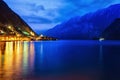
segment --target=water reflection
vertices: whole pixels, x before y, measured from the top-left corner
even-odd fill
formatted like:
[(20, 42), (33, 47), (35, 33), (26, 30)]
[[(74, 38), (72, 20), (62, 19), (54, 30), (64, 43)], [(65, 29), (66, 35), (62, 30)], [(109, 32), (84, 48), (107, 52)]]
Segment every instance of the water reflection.
[(99, 48), (100, 46), (99, 57), (99, 63), (102, 64), (103, 62), (103, 45), (101, 43), (100, 45)]
[[(31, 70), (33, 69), (34, 59), (34, 46), (33, 42), (21, 42), (17, 41), (19, 42), (0, 42), (0, 78), (6, 78), (13, 77), (11, 78), (16, 77), (21, 77), (21, 74), (25, 75), (25, 73), (26, 75), (28, 71), (25, 71), (29, 69)], [(27, 67), (30, 66), (30, 68)]]
[[(119, 75), (120, 73), (120, 42), (110, 42), (86, 41), (52, 41), (28, 42), (21, 42), (17, 41), (19, 42), (0, 42), (0, 80), (2, 79), (5, 80), (9, 78), (12, 80), (20, 80), (28, 78), (32, 78), (32, 80), (34, 80), (34, 78), (38, 77), (38, 78), (56, 75), (61, 75), (59, 76), (66, 74), (65, 76), (65, 78), (67, 74), (69, 77), (70, 75), (71, 80), (104, 80), (109, 80), (116, 77), (120, 79)], [(80, 79), (72, 79), (73, 75), (78, 75), (77, 78), (80, 78)], [(57, 79), (47, 79), (50, 80), (59, 80)], [(59, 79), (62, 80), (70, 80), (70, 79)], [(40, 80), (47, 80), (45, 79), (37, 79)], [(21, 79), (15, 79), (17, 78), (23, 78)], [(84, 78), (82, 79), (81, 78), (81, 77)], [(84, 79), (87, 78), (89, 79)]]
[(40, 59), (42, 65), (43, 61), (43, 45), (42, 41), (40, 45), (40, 49), (41, 59), (40, 57), (41, 61)]

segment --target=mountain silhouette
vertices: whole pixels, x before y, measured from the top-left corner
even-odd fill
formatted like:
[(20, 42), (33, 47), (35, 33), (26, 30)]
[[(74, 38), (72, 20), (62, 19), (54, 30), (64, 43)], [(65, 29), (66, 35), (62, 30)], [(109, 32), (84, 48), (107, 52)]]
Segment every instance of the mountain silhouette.
[(13, 35), (17, 36), (18, 34), (20, 36), (33, 37), (38, 35), (30, 28), (28, 24), (24, 23), (26, 22), (22, 20), (19, 15), (18, 15), (8, 7), (8, 5), (2, 0), (0, 0), (0, 35)]
[(120, 40), (120, 18), (117, 19), (108, 27), (104, 30), (101, 36), (102, 37), (106, 39), (107, 40)]
[(89, 13), (81, 17), (79, 16), (74, 17), (67, 21), (55, 26), (55, 27), (51, 29), (46, 32), (45, 31), (45, 35), (54, 37), (60, 39), (96, 39), (100, 37), (102, 33), (115, 19), (120, 18), (120, 4), (116, 4), (111, 6), (110, 6), (106, 8), (98, 10), (98, 11), (91, 13)]

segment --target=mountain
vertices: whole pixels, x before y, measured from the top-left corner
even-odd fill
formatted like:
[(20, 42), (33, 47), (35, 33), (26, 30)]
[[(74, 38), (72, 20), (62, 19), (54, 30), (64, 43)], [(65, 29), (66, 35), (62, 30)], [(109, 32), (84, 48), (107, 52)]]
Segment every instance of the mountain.
[(116, 4), (114, 5), (113, 5), (109, 7), (102, 9), (92, 13), (89, 13), (81, 17), (79, 16), (74, 17), (69, 20), (58, 25), (51, 29), (46, 32), (45, 31), (45, 35), (54, 37), (60, 39), (95, 39), (99, 38), (102, 33), (116, 18), (120, 18), (120, 4)]
[(106, 39), (107, 40), (120, 40), (120, 18), (118, 19), (117, 19), (109, 26), (104, 30), (101, 36), (102, 37)]
[(33, 37), (38, 35), (30, 28), (28, 24), (27, 24), (21, 19), (19, 15), (18, 15), (10, 9), (6, 3), (2, 0), (0, 0), (0, 35), (11, 35), (20, 36)]

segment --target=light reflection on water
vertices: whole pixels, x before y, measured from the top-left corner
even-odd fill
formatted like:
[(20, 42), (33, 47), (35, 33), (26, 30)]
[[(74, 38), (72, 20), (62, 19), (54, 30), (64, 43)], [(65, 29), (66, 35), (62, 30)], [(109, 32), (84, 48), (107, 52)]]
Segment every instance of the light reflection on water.
[(34, 58), (34, 46), (33, 42), (0, 42), (0, 78), (6, 78), (19, 77), (21, 75), (27, 74), (28, 70), (30, 71), (33, 70)]
[[(109, 80), (114, 80), (115, 76), (116, 77), (120, 79), (120, 77), (116, 75), (119, 75), (120, 73), (120, 48), (120, 42), (108, 41), (98, 42), (100, 41), (51, 41), (29, 42), (21, 42), (19, 41), (15, 42), (0, 42), (0, 80), (5, 80), (9, 78), (12, 80), (17, 80), (18, 78), (22, 79), (27, 78), (31, 78), (42, 77), (50, 75), (54, 75), (69, 74), (69, 73), (73, 75), (74, 74), (79, 74), (79, 78), (82, 74), (84, 80)], [(87, 77), (90, 79), (85, 79), (85, 77)]]

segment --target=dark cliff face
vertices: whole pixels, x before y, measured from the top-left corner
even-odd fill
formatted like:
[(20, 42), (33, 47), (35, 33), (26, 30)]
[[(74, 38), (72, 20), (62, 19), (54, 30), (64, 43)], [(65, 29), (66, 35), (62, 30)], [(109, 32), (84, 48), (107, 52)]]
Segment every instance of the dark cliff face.
[[(4, 33), (8, 35), (11, 33), (16, 34), (14, 35), (19, 34), (22, 36), (37, 36), (35, 32), (21, 19), (19, 15), (18, 15), (10, 9), (6, 3), (2, 0), (0, 0), (0, 29), (3, 33), (4, 35)], [(1, 32), (0, 34), (2, 34)]]
[(120, 40), (120, 18), (118, 19), (116, 19), (109, 27), (104, 30), (101, 36), (102, 37), (106, 39), (107, 40)]
[(99, 10), (93, 13), (89, 13), (81, 17), (79, 16), (72, 18), (69, 20), (56, 26), (52, 29), (48, 30), (45, 34), (45, 35), (55, 37), (59, 39), (95, 39), (99, 38), (102, 33), (116, 18), (120, 18), (120, 4), (116, 4), (114, 5), (113, 5), (109, 7)]

